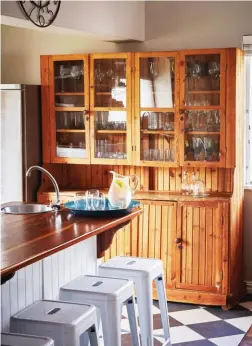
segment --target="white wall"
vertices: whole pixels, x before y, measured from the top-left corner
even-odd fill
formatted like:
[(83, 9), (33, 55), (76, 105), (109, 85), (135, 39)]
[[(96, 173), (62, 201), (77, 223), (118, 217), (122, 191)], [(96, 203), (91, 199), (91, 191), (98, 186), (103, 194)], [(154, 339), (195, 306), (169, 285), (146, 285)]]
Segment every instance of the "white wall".
[(243, 237), (244, 243), (244, 277), (245, 279), (249, 284), (251, 292), (252, 294), (252, 216), (251, 218), (252, 212), (252, 187), (251, 190), (245, 190), (244, 212), (244, 239)]
[(40, 55), (67, 54), (99, 52), (115, 52), (118, 48), (116, 44), (107, 42), (103, 42), (96, 39), (79, 36), (54, 34), (46, 32), (1, 25), (1, 83), (8, 83), (40, 84)]
[(252, 34), (252, 1), (154, 1), (146, 1), (145, 24), (145, 43), (124, 45), (124, 50), (137, 51), (193, 49), (202, 48), (215, 48), (242, 47), (242, 36), (248, 34)]
[[(62, 1), (57, 17), (52, 25), (64, 28), (72, 29), (95, 35), (109, 38), (114, 37), (125, 39), (143, 40), (145, 32), (145, 5), (144, 1)], [(26, 19), (17, 1), (1, 1), (1, 15), (22, 19)]]

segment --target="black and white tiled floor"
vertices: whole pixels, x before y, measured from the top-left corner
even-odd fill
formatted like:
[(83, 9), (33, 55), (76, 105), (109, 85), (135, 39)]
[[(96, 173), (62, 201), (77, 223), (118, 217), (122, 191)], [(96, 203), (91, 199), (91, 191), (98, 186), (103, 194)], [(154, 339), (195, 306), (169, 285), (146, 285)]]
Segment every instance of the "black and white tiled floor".
[[(240, 342), (246, 332), (252, 324), (252, 295), (246, 297), (236, 308), (225, 312), (221, 307), (210, 307), (176, 303), (168, 303), (170, 325), (171, 339), (172, 345), (181, 346), (237, 346)], [(161, 346), (164, 342), (162, 326), (160, 312), (158, 302), (154, 300), (153, 305), (154, 338), (154, 346)], [(126, 308), (124, 306), (123, 311), (123, 316), (121, 324), (122, 342), (122, 346), (132, 346)]]

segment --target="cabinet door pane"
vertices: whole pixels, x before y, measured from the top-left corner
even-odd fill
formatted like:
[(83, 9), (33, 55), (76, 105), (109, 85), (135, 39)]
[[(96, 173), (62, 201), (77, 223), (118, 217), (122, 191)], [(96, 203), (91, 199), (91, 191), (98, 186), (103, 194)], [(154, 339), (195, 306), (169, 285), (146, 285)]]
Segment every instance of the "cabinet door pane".
[(110, 159), (127, 159), (127, 111), (95, 111), (95, 124), (94, 122), (95, 129), (95, 158)]
[(141, 128), (140, 153), (140, 159), (143, 161), (152, 161), (175, 162), (175, 146), (174, 123), (174, 112), (143, 112), (142, 110), (140, 124)]
[[(75, 60), (71, 61), (54, 61), (54, 72), (55, 98), (55, 103), (59, 104), (63, 107), (75, 106), (75, 104), (79, 104), (80, 106), (84, 106), (84, 64), (83, 60)], [(78, 93), (80, 94), (78, 97)]]
[(87, 114), (89, 109), (89, 92), (88, 69), (88, 56), (78, 56), (69, 56), (69, 61), (67, 56), (53, 56), (51, 62), (51, 68), (53, 72), (50, 78), (53, 86), (51, 96), (54, 101), (54, 108), (52, 111), (53, 120), (52, 120), (54, 132), (52, 136), (52, 149), (51, 149), (53, 160), (57, 162), (88, 163), (90, 155), (89, 152), (89, 143), (87, 139), (89, 138), (89, 129), (88, 118), (83, 114)]
[(212, 135), (188, 134), (185, 136), (184, 149), (185, 156), (184, 159), (185, 161), (189, 161), (210, 162), (216, 162), (220, 161), (220, 135)]
[(185, 60), (185, 94), (184, 96), (185, 106), (191, 107), (191, 106), (195, 107), (214, 106), (220, 106), (220, 54), (203, 54), (201, 55), (186, 55)]
[(154, 108), (158, 107), (163, 108), (174, 108), (174, 84), (175, 62), (175, 58), (167, 57), (140, 57), (140, 107), (145, 108)]
[(95, 107), (120, 107), (124, 108), (127, 106), (126, 97), (126, 89), (127, 85), (126, 74), (126, 59), (94, 59), (94, 80), (95, 82), (94, 89), (95, 87), (94, 104)]

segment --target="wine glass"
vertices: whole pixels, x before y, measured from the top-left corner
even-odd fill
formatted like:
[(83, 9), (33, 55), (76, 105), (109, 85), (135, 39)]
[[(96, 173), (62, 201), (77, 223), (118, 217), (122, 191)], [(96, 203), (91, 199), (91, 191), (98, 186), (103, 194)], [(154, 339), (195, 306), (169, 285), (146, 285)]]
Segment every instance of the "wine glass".
[(220, 64), (218, 62), (214, 61), (210, 61), (208, 64), (208, 73), (209, 75), (215, 77), (213, 78), (218, 78), (220, 74)]
[(64, 65), (60, 65), (60, 70), (59, 70), (61, 78), (61, 92), (64, 92), (64, 81), (63, 76), (64, 78), (65, 72)]
[(192, 77), (196, 79), (199, 79), (201, 77), (202, 69), (201, 65), (199, 63), (195, 62), (192, 66), (191, 73)]

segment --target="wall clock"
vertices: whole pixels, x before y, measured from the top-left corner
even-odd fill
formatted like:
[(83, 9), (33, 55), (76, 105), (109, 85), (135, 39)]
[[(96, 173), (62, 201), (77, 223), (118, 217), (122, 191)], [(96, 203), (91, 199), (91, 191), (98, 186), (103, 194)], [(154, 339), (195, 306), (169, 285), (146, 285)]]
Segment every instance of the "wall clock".
[(61, 1), (19, 1), (22, 10), (27, 18), (28, 19), (35, 25), (39, 27), (43, 28), (47, 27), (52, 24), (57, 16), (60, 7)]

